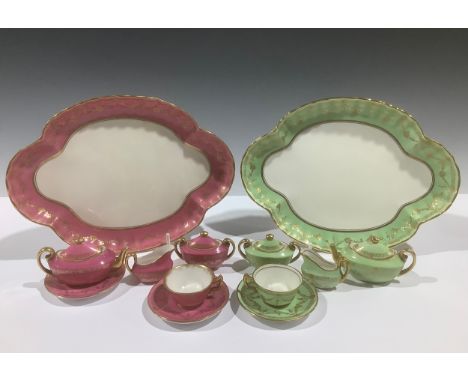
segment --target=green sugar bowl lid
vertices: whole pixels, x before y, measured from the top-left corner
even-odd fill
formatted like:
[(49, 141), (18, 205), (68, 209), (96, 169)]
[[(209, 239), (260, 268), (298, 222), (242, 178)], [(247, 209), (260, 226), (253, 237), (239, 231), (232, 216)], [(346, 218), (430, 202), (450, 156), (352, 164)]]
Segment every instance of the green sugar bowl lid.
[(260, 252), (265, 252), (269, 253), (278, 252), (285, 250), (293, 251), (295, 247), (290, 247), (289, 245), (282, 242), (274, 238), (274, 234), (267, 234), (266, 239), (257, 241), (252, 244), (253, 248)]
[(375, 236), (370, 236), (368, 240), (364, 242), (358, 243), (349, 241), (349, 245), (352, 250), (359, 255), (370, 259), (377, 260), (383, 260), (391, 258), (395, 255), (395, 251), (383, 243)]

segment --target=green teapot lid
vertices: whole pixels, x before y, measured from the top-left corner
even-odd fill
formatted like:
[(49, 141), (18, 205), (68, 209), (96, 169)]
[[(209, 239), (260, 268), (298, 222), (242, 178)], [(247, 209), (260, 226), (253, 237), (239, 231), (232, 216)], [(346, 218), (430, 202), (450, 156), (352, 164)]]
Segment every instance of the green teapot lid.
[(350, 248), (359, 255), (372, 259), (378, 260), (382, 260), (390, 258), (394, 256), (395, 254), (394, 250), (390, 248), (386, 245), (380, 241), (380, 239), (375, 236), (370, 236), (368, 240), (362, 243), (350, 242)]
[(275, 239), (273, 234), (267, 234), (266, 239), (257, 241), (253, 244), (253, 247), (257, 250), (263, 252), (278, 252), (287, 248), (293, 250), (286, 244), (276, 239)]

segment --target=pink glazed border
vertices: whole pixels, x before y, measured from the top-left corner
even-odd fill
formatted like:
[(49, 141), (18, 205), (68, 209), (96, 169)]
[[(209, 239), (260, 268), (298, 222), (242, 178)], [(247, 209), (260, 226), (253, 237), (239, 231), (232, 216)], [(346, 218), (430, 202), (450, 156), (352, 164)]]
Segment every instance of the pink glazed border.
[[(148, 250), (166, 243), (166, 233), (170, 233), (171, 241), (179, 238), (192, 230), (200, 224), (207, 210), (221, 200), (230, 189), (234, 176), (234, 160), (228, 147), (223, 141), (210, 132), (200, 129), (195, 121), (185, 112), (173, 104), (157, 98), (138, 96), (108, 96), (84, 101), (70, 107), (51, 118), (45, 126), (41, 137), (29, 146), (18, 152), (9, 163), (6, 176), (6, 185), (9, 197), (20, 213), (33, 222), (51, 227), (61, 239), (68, 243), (80, 236), (95, 236), (117, 251), (126, 247), (134, 251)], [(156, 222), (136, 227), (115, 229), (98, 227), (85, 223), (67, 206), (47, 198), (39, 193), (34, 182), (36, 172), (42, 163), (62, 150), (73, 133), (85, 125), (95, 121), (116, 118), (133, 118), (156, 122), (170, 129), (184, 142), (200, 150), (206, 157), (210, 165), (211, 173), (205, 183), (188, 195), (182, 206), (176, 213)]]

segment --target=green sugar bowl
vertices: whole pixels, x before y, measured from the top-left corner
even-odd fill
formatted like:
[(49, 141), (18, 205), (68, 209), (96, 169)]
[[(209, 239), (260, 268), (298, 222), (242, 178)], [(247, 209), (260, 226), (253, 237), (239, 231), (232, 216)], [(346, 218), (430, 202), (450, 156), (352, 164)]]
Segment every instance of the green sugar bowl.
[[(374, 236), (370, 236), (367, 241), (359, 242), (354, 242), (347, 239), (347, 245), (340, 248), (338, 254), (344, 257), (350, 263), (350, 273), (355, 279), (369, 283), (379, 284), (388, 283), (397, 277), (405, 274), (412, 270), (416, 263), (416, 255), (411, 248), (406, 248), (401, 250), (397, 250), (386, 245), (378, 238)], [(406, 268), (404, 268), (408, 256), (412, 256), (412, 263)], [(332, 247), (332, 251), (337, 250)]]
[(340, 256), (336, 250), (332, 246), (333, 262), (326, 260), (313, 249), (306, 249), (302, 251), (303, 263), (301, 267), (301, 271), (305, 279), (307, 280), (316, 287), (320, 289), (330, 290), (334, 288), (345, 279), (349, 271), (349, 264), (347, 260)]
[(248, 239), (242, 239), (238, 244), (238, 250), (242, 257), (244, 257), (250, 264), (256, 268), (268, 264), (277, 264), (286, 265), (297, 260), (301, 254), (301, 248), (293, 242), (287, 244), (275, 239), (273, 234), (267, 234), (265, 239), (252, 242)]

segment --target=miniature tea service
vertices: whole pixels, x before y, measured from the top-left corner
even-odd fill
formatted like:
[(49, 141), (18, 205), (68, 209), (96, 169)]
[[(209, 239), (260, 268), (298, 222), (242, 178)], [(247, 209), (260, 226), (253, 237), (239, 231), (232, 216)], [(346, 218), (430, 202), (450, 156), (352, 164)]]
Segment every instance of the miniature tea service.
[(334, 250), (334, 263), (325, 259), (312, 249), (306, 249), (302, 251), (303, 263), (301, 267), (301, 271), (303, 275), (311, 284), (320, 289), (332, 289), (345, 279), (349, 271), (349, 263)]
[[(248, 239), (242, 239), (238, 245), (238, 250), (242, 257), (243, 257), (252, 265), (256, 268), (266, 264), (280, 264), (287, 265), (297, 260), (300, 256), (301, 250), (299, 246), (293, 242), (287, 244), (275, 239), (273, 234), (267, 234), (265, 239), (253, 242)], [(298, 252), (294, 255), (295, 250)]]
[[(161, 280), (173, 266), (173, 262), (171, 256), (175, 246), (171, 244), (166, 244), (155, 249), (150, 253), (140, 256), (135, 253), (128, 253), (125, 262), (126, 267), (130, 273), (132, 273), (140, 282), (153, 284)], [(131, 257), (133, 260), (133, 265), (128, 264)]]
[[(370, 236), (367, 241), (355, 242), (347, 240), (347, 245), (340, 247), (339, 250), (333, 246), (331, 247), (335, 256), (343, 256), (349, 263), (351, 275), (358, 280), (369, 283), (374, 283), (378, 284), (387, 283), (397, 277), (405, 274), (412, 270), (416, 262), (416, 253), (410, 248), (406, 248), (401, 250), (397, 250), (389, 247), (378, 238), (374, 236)], [(404, 268), (408, 256), (412, 256), (412, 263), (406, 268)]]
[[(108, 248), (100, 241), (92, 237), (84, 239), (78, 239), (66, 249), (56, 251), (50, 247), (43, 247), (37, 254), (37, 262), (40, 267), (47, 275), (52, 276), (62, 284), (72, 287), (82, 287), (92, 285), (100, 282), (109, 277), (112, 272), (123, 268), (124, 263), (127, 251), (123, 250), (118, 254)], [(49, 268), (47, 268), (43, 263), (41, 258), (45, 255)]]
[[(50, 247), (44, 247), (37, 253), (37, 263), (47, 275), (44, 281), (45, 287), (56, 296), (67, 298), (87, 298), (109, 290), (119, 283), (127, 269), (142, 283), (155, 283), (148, 294), (147, 301), (151, 311), (163, 319), (177, 323), (191, 323), (205, 320), (218, 314), (229, 300), (229, 290), (221, 275), (216, 276), (213, 271), (234, 254), (235, 243), (229, 238), (221, 240), (212, 238), (204, 230), (200, 235), (190, 240), (183, 238), (173, 243), (167, 238), (167, 243), (146, 254), (141, 255), (125, 249), (118, 254), (93, 237), (79, 239), (65, 249), (56, 251)], [(245, 274), (237, 289), (237, 296), (241, 305), (251, 314), (268, 320), (289, 321), (304, 318), (315, 308), (318, 298), (315, 287), (322, 289), (333, 289), (350, 274), (358, 280), (373, 283), (384, 283), (410, 271), (415, 266), (415, 255), (410, 247), (400, 250), (388, 247), (375, 236), (359, 243), (348, 240), (337, 249), (334, 245), (330, 246), (334, 262), (325, 259), (312, 249), (301, 249), (297, 243), (286, 244), (276, 239), (269, 233), (265, 239), (252, 242), (245, 238), (238, 243), (239, 252), (255, 269), (252, 275)], [(172, 251), (188, 263), (173, 268)], [(301, 256), (304, 260), (300, 271), (288, 265)], [(403, 267), (410, 254), (414, 260), (408, 268)], [(47, 260), (47, 267), (42, 261)]]
[(200, 264), (216, 270), (221, 264), (232, 256), (235, 250), (235, 244), (231, 239), (227, 238), (222, 240), (211, 238), (206, 231), (202, 231), (198, 237), (189, 240), (182, 238), (177, 241), (175, 245), (175, 252), (181, 259), (190, 264)]

